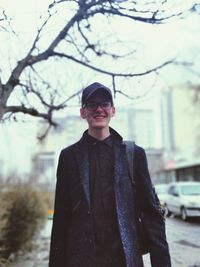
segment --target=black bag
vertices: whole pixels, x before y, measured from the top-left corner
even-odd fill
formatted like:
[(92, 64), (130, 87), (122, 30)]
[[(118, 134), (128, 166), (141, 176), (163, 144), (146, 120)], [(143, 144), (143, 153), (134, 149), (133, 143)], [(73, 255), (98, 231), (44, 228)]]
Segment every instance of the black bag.
[[(144, 215), (137, 205), (139, 203), (136, 197), (136, 205), (137, 211), (136, 209), (137, 214), (138, 230), (138, 234), (140, 249), (142, 255), (144, 255), (150, 253), (149, 245), (148, 234), (145, 228), (144, 219)], [(126, 151), (129, 167), (129, 172), (131, 179), (131, 183), (132, 181), (133, 188), (136, 188), (135, 183), (136, 183), (134, 177), (133, 166), (134, 148), (134, 142), (132, 141), (124, 141), (124, 143), (126, 146)], [(137, 196), (137, 192), (135, 192), (135, 196)]]

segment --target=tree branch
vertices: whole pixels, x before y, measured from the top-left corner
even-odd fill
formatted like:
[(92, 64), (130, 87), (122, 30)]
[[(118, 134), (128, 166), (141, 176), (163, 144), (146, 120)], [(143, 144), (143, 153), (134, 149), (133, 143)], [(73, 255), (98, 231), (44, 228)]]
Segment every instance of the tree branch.
[[(80, 19), (81, 19), (80, 13), (76, 13), (71, 19), (50, 45), (43, 53), (41, 53), (36, 56), (30, 55), (30, 53), (34, 48), (37, 41), (37, 35), (32, 47), (31, 47), (30, 51), (26, 57), (18, 62), (17, 65), (12, 72), (5, 86), (7, 92), (6, 93), (6, 101), (10, 95), (17, 84), (19, 84), (19, 78), (22, 72), (26, 67), (34, 64), (44, 60), (48, 59), (52, 54), (53, 49), (57, 46), (60, 41), (65, 38), (67, 34), (69, 29), (73, 26), (74, 23)], [(46, 23), (46, 21), (42, 27), (43, 29), (43, 27)], [(40, 34), (40, 33), (41, 32), (37, 33)]]
[(38, 135), (37, 137), (39, 141), (43, 141), (46, 137), (50, 131), (52, 127), (52, 125), (49, 125), (46, 129), (43, 134)]
[(70, 20), (66, 25), (60, 32), (54, 40), (47, 49), (46, 51), (53, 51), (57, 45), (58, 45), (60, 41), (64, 39), (67, 35), (69, 30), (74, 24), (74, 23), (79, 21), (83, 18), (83, 14), (82, 14), (79, 12), (77, 12)]
[[(154, 24), (159, 24), (175, 16), (180, 16), (183, 12), (176, 13), (169, 16), (161, 17), (165, 11), (165, 9), (153, 11), (148, 8), (148, 4), (156, 4), (156, 1), (147, 1), (147, 5), (143, 4), (146, 10), (137, 10), (138, 1), (131, 1), (132, 7), (128, 1), (114, 0), (53, 0), (53, 2), (49, 7), (49, 9), (55, 7), (55, 5), (64, 2), (73, 2), (77, 4), (75, 11), (75, 13), (61, 30), (49, 44), (48, 44), (46, 49), (39, 53), (38, 43), (40, 39), (42, 31), (47, 27), (47, 23), (51, 17), (50, 13), (39, 29), (33, 42), (26, 56), (22, 59), (18, 61), (5, 84), (0, 84), (0, 120), (5, 113), (22, 112), (33, 116), (42, 117), (47, 120), (53, 125), (52, 118), (52, 112), (65, 107), (68, 100), (77, 95), (77, 92), (59, 105), (53, 105), (55, 99), (50, 94), (50, 104), (44, 99), (41, 90), (35, 90), (32, 85), (31, 90), (37, 97), (45, 108), (49, 110), (47, 114), (39, 112), (34, 108), (28, 108), (24, 105), (20, 106), (10, 106), (6, 107), (7, 101), (10, 95), (17, 85), (21, 85), (20, 78), (25, 69), (25, 68), (31, 67), (35, 64), (53, 57), (65, 58), (94, 71), (111, 76), (113, 84), (114, 92), (116, 92), (115, 85), (115, 77), (137, 77), (149, 74), (155, 72), (172, 63), (179, 64), (173, 59), (169, 60), (160, 65), (145, 71), (137, 73), (121, 73), (109, 71), (95, 66), (90, 63), (89, 58), (90, 54), (86, 54), (87, 49), (91, 49), (97, 56), (108, 55), (116, 59), (120, 55), (108, 54), (109, 50), (102, 46), (101, 40), (95, 44), (95, 42), (90, 40), (88, 33), (82, 26), (82, 22), (87, 22), (86, 27), (89, 27), (93, 17), (98, 14), (110, 17), (116, 16), (129, 18), (131, 20)], [(56, 52), (55, 50), (58, 46), (69, 34), (71, 29), (75, 24), (76, 22), (78, 26), (78, 38), (81, 34), (81, 41), (84, 41), (84, 46), (83, 48), (76, 43), (77, 32), (74, 33), (74, 38), (70, 36), (72, 43), (75, 47), (75, 55), (70, 55), (60, 52)], [(200, 5), (195, 3), (189, 11), (197, 11)], [(33, 55), (33, 51), (38, 48), (36, 55)], [(162, 0), (161, 3), (163, 4), (167, 3), (167, 0)], [(71, 51), (72, 45), (65, 51)], [(3, 18), (7, 19), (5, 14), (3, 13)], [(30, 68), (30, 72), (34, 68)], [(46, 90), (50, 88), (46, 87)], [(82, 60), (79, 59), (81, 56)]]
[(112, 75), (112, 83), (113, 87), (114, 97), (116, 96), (116, 90), (115, 79), (115, 75)]
[(31, 54), (35, 48), (38, 41), (39, 41), (40, 35), (42, 31), (48, 22), (52, 15), (49, 11), (48, 15), (49, 14), (47, 18), (42, 24), (38, 30), (37, 34), (33, 42), (32, 46), (27, 55), (27, 56), (31, 55)]
[(176, 16), (177, 17), (183, 14), (183, 12), (181, 12), (164, 17), (159, 18), (157, 17), (158, 11), (151, 13), (151, 16), (147, 17), (138, 16), (125, 13), (123, 13), (118, 9), (114, 8), (110, 8), (106, 9), (105, 7), (102, 7), (97, 10), (91, 11), (89, 12), (88, 16), (93, 16), (98, 13), (104, 14), (108, 14), (117, 16), (124, 17), (140, 22), (150, 24), (161, 24), (166, 21)]
[(62, 53), (56, 52), (52, 52), (52, 55), (69, 59), (77, 63), (78, 63), (83, 66), (93, 70), (110, 76), (123, 77), (133, 77), (142, 76), (156, 71), (170, 64), (175, 63), (175, 59), (172, 59), (167, 61), (162, 64), (155, 67), (146, 71), (137, 73), (117, 73), (104, 70), (105, 69), (98, 68), (94, 66), (87, 63), (83, 62), (80, 60), (73, 57), (73, 56)]
[(4, 114), (9, 113), (17, 113), (22, 112), (20, 113), (28, 114), (35, 117), (40, 117), (46, 120), (50, 125), (55, 126), (58, 124), (56, 123), (52, 120), (52, 112), (45, 113), (41, 113), (37, 110), (34, 108), (28, 108), (22, 105), (20, 106), (7, 106), (6, 105)]

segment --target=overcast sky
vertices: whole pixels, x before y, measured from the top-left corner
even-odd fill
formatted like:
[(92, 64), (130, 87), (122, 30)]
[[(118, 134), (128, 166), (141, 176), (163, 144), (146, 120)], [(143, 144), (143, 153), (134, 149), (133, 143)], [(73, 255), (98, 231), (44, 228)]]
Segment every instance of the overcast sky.
[[(140, 62), (137, 62), (137, 68), (138, 72), (142, 66), (146, 68), (159, 64), (168, 59), (177, 57), (181, 60), (185, 60), (193, 62), (198, 71), (200, 67), (200, 16), (192, 14), (185, 19), (179, 20), (172, 19), (172, 21), (163, 25), (151, 25), (140, 23), (123, 22), (119, 19), (113, 20), (109, 26), (113, 33), (126, 40), (126, 48), (137, 42), (139, 47), (137, 58), (140, 58)], [(19, 35), (10, 34), (2, 29), (0, 33), (1, 42), (0, 59), (1, 64), (0, 69), (4, 82), (8, 77), (10, 68), (15, 65), (13, 58), (17, 60), (21, 59), (28, 49), (40, 23), (40, 16), (45, 14), (46, 8), (51, 1), (45, 0), (0, 0), (0, 8), (5, 10), (8, 17), (12, 18), (11, 23), (12, 27)], [(35, 136), (36, 136), (35, 127), (32, 127), (33, 124), (21, 125), (14, 124), (10, 125), (0, 125), (0, 145), (1, 149), (0, 160), (6, 160), (8, 166), (20, 169), (24, 166), (28, 166), (29, 159), (31, 154), (34, 149), (36, 141)], [(182, 68), (168, 67), (162, 71), (162, 75), (157, 84), (157, 88), (152, 89), (146, 96), (147, 101), (143, 98), (136, 99), (134, 102), (124, 97), (119, 95), (115, 101), (116, 105), (122, 106), (133, 103), (138, 103), (142, 105), (155, 105), (155, 98), (158, 94), (159, 88), (189, 80), (194, 83), (199, 82), (199, 77), (192, 74), (189, 71)], [(77, 81), (81, 78), (85, 84), (96, 80), (103, 81), (109, 86), (111, 83), (110, 79), (104, 76), (85, 71), (76, 75), (71, 82), (71, 86), (72, 90), (78, 90), (80, 85)], [(127, 93), (132, 93), (132, 86), (136, 86), (138, 90), (134, 91), (136, 96), (141, 93), (142, 96), (150, 84), (155, 82), (155, 76), (143, 77), (141, 81), (135, 80), (130, 86), (129, 82), (124, 82), (120, 84), (127, 87)], [(43, 40), (43, 46), (48, 40), (48, 36), (52, 36), (61, 25), (61, 21), (57, 20)], [(102, 31), (102, 21), (97, 20), (95, 24), (96, 31)], [(186, 6), (193, 1), (179, 0), (181, 7)], [(67, 13), (60, 13), (60, 17), (63, 21)], [(64, 77), (64, 72), (59, 70), (60, 76)], [(78, 104), (76, 99), (74, 104)], [(79, 108), (75, 108), (76, 113)], [(26, 154), (27, 161), (24, 160)]]

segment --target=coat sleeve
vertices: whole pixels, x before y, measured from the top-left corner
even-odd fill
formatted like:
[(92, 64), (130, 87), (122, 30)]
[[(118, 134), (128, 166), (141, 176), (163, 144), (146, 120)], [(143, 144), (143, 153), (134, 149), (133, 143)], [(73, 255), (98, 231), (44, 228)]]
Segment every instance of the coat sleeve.
[(148, 236), (149, 243), (150, 247), (150, 255), (151, 263), (152, 267), (171, 267), (170, 257), (168, 245), (166, 238), (165, 227), (165, 221), (159, 201), (154, 189), (153, 188), (150, 176), (149, 174), (147, 160), (145, 152), (143, 148), (136, 146), (135, 153), (135, 168), (136, 186), (137, 198), (139, 201), (140, 208), (143, 213), (145, 229)]
[(67, 175), (63, 150), (60, 155), (57, 170), (57, 178), (55, 198), (54, 209), (54, 215), (51, 235), (50, 254), (49, 263), (49, 267), (65, 266), (66, 248), (66, 243), (69, 227), (70, 222), (69, 199), (67, 180)]

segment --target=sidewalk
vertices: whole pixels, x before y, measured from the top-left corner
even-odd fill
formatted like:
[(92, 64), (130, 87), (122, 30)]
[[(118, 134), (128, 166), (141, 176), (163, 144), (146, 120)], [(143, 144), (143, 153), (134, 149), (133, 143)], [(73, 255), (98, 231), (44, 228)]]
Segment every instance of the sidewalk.
[[(172, 267), (200, 267), (199, 249), (200, 245), (199, 237), (200, 229), (200, 225), (197, 221), (197, 223), (188, 222), (190, 223), (183, 222), (178, 219), (169, 218), (166, 222), (167, 233), (172, 263)], [(11, 267), (48, 267), (49, 253), (50, 237), (52, 222), (52, 220), (48, 220), (46, 226), (41, 232), (39, 238), (35, 242), (34, 246), (33, 251), (19, 257), (20, 258), (9, 266)], [(144, 261), (144, 267), (151, 267), (149, 254), (143, 257)]]
[(49, 255), (50, 236), (52, 223), (52, 220), (48, 220), (47, 223), (44, 228), (41, 232), (38, 239), (36, 239), (33, 245), (33, 250), (21, 256), (16, 260), (12, 263), (11, 262), (10, 267), (48, 267)]
[[(44, 229), (41, 232), (38, 239), (34, 242), (34, 247), (32, 251), (24, 255), (19, 257), (19, 259), (14, 262), (9, 266), (12, 267), (48, 267), (49, 254), (50, 238), (51, 228), (52, 224), (52, 220), (48, 220), (46, 225)], [(149, 255), (146, 255), (144, 258), (145, 267), (150, 267), (150, 264)]]
[[(48, 220), (46, 225), (44, 229), (41, 232), (38, 239), (36, 239), (33, 245), (33, 249), (32, 251), (21, 256), (10, 265), (9, 267), (48, 267), (49, 256), (50, 236), (52, 224), (52, 220)], [(147, 256), (144, 256), (144, 261), (145, 267), (151, 267), (150, 262), (149, 255), (145, 255)]]

